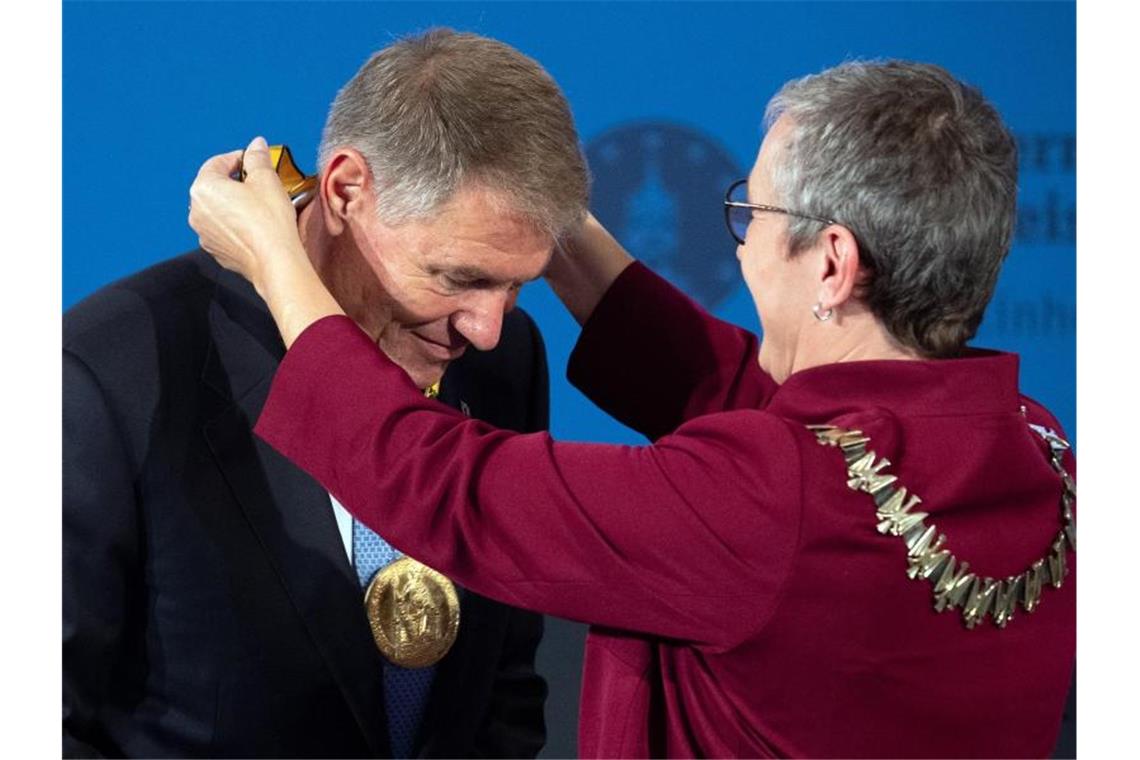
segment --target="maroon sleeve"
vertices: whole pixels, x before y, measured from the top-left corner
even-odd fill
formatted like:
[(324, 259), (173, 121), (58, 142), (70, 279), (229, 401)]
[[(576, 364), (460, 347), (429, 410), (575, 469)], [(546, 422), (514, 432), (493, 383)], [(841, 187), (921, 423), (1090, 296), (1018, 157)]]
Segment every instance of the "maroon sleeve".
[(731, 646), (756, 630), (773, 607), (791, 560), (799, 523), (799, 454), (787, 425), (763, 412), (749, 411), (703, 417), (650, 447), (556, 443), (545, 433), (520, 434), (499, 430), (425, 398), (347, 317), (329, 317), (308, 328), (287, 353), (255, 430), (261, 437), (316, 478), (355, 515), (400, 549), (479, 593), (510, 604), (581, 621), (687, 640), (717, 648)]
[(592, 312), (570, 358), (567, 378), (605, 412), (653, 440), (676, 429), (679, 425), (702, 414), (743, 408), (762, 409), (778, 386), (757, 364), (759, 344), (755, 335), (716, 318), (639, 262), (633, 263), (617, 278)]

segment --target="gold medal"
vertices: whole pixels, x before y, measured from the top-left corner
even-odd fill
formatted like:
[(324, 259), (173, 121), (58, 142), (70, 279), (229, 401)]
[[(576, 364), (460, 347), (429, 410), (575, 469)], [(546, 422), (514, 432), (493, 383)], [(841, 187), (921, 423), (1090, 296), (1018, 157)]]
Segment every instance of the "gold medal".
[(404, 668), (419, 668), (435, 664), (448, 652), (457, 637), (460, 611), (456, 588), (444, 575), (409, 557), (401, 557), (376, 573), (365, 594), (365, 607), (374, 639), (379, 649), (389, 661)]

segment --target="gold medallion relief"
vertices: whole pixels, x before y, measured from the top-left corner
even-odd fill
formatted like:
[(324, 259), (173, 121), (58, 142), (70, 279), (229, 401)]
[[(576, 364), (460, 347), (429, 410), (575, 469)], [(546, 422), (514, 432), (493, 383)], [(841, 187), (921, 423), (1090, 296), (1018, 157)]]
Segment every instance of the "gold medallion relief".
[(406, 668), (419, 668), (436, 664), (453, 645), (458, 632), (460, 609), (455, 587), (445, 576), (409, 557), (402, 557), (381, 569), (372, 580), (365, 595), (365, 606), (373, 636), (378, 647), (389, 661)]

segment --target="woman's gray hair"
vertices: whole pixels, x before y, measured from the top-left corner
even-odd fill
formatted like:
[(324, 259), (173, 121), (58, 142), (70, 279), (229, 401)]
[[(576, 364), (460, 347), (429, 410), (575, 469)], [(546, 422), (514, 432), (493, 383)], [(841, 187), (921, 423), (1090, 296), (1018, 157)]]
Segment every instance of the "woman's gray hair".
[[(870, 278), (858, 294), (897, 341), (927, 357), (956, 356), (975, 334), (1012, 241), (1016, 209), (1017, 179), (1017, 145), (998, 114), (977, 89), (960, 82), (939, 66), (897, 61), (851, 62), (786, 84), (769, 103), (765, 119), (769, 127), (783, 115), (793, 123), (786, 151), (776, 158), (773, 181), (781, 203), (797, 211), (837, 220), (854, 234)], [(818, 222), (789, 216), (789, 243), (793, 255), (812, 244), (824, 226)]]
[(401, 39), (373, 55), (338, 94), (330, 110), (319, 149), (318, 164), (323, 172), (337, 149), (351, 147), (360, 152), (371, 169), (376, 186), (377, 213), (389, 225), (425, 217), (447, 202), (463, 185), (489, 188), (511, 213), (519, 214), (558, 239), (585, 217), (588, 199), (588, 174), (569, 106), (558, 86), (537, 62), (503, 43), (473, 34), (434, 28), (422, 34)]

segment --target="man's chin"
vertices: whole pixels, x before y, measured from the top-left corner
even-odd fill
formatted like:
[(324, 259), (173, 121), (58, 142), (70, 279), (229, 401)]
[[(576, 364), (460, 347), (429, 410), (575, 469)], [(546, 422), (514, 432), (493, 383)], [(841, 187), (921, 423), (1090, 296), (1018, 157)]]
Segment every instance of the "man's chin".
[(439, 382), (443, 376), (451, 361), (419, 361), (414, 368), (405, 368), (415, 385), (422, 389), (426, 389)]
[(450, 363), (464, 353), (466, 346), (456, 349), (446, 350), (436, 344), (426, 345), (428, 342), (417, 339), (418, 345), (404, 345), (392, 350), (382, 342), (379, 344), (381, 349), (398, 365), (407, 373), (416, 386), (425, 389), (439, 382)]

